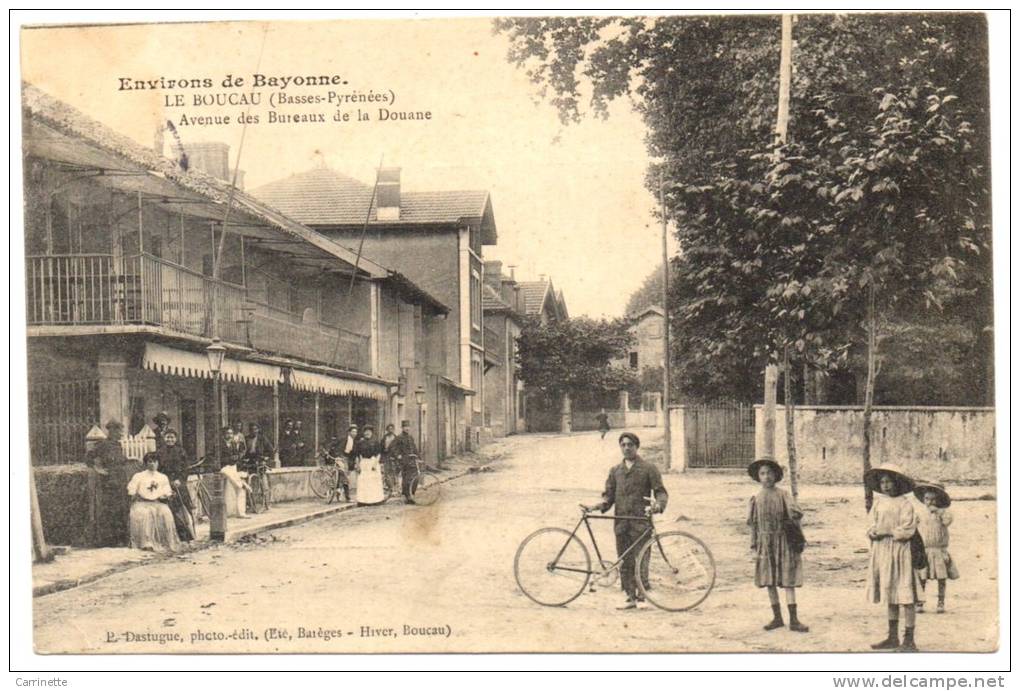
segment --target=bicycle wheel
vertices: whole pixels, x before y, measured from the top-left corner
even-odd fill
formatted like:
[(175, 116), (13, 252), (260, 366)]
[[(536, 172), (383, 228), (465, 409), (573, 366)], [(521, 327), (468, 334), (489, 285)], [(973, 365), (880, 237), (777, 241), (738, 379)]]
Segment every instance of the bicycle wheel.
[(424, 472), (419, 474), (412, 486), (412, 500), (416, 505), (425, 506), (429, 506), (435, 504), (439, 499), (441, 495), (441, 484), (439, 479), (435, 474)]
[(580, 596), (585, 589), (591, 576), (591, 562), (589, 552), (580, 539), (568, 531), (560, 528), (544, 528), (533, 533), (522, 542), (517, 551), (514, 562), (515, 579), (522, 592), (532, 601), (545, 606), (563, 606)]
[(246, 493), (246, 508), (248, 513), (252, 514), (256, 514), (262, 511), (263, 501), (263, 490), (261, 484), (256, 476), (250, 476), (248, 483), (249, 490)]
[(260, 492), (259, 499), (262, 511), (268, 511), (271, 503), (272, 490), (268, 473), (260, 473), (259, 478)]
[(695, 608), (709, 596), (716, 579), (716, 569), (714, 559), (708, 547), (697, 537), (680, 531), (659, 534), (642, 548), (635, 565), (638, 586), (643, 596), (655, 606), (668, 611), (685, 611)]
[(310, 481), (310, 489), (320, 499), (329, 499), (335, 487), (336, 479), (336, 475), (325, 468), (320, 467), (311, 474)]

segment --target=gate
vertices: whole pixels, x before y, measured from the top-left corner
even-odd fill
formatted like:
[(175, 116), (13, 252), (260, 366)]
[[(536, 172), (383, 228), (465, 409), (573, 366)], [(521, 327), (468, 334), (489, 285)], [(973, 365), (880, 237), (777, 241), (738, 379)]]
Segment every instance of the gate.
[(694, 468), (743, 468), (754, 460), (755, 443), (754, 410), (752, 405), (739, 404), (735, 405), (713, 405), (687, 406), (684, 410), (685, 435), (688, 466)]
[(50, 383), (35, 383), (29, 386), (29, 416), (30, 450), (34, 465), (68, 464), (83, 461), (85, 456), (85, 436), (94, 424), (104, 424), (99, 419), (99, 380), (85, 380)]

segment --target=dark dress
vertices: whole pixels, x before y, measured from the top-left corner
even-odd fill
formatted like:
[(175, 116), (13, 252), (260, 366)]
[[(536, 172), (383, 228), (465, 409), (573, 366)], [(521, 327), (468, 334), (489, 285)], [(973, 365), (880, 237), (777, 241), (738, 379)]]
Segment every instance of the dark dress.
[(87, 542), (94, 547), (126, 546), (129, 541), (129, 528), (131, 501), (126, 489), (131, 478), (140, 468), (138, 464), (126, 458), (119, 441), (101, 440), (86, 457), (86, 463), (89, 467), (88, 483), (89, 507)]
[(178, 535), (183, 540), (190, 541), (192, 537), (192, 524), (193, 504), (187, 486), (187, 481), (189, 473), (189, 462), (183, 450), (179, 445), (169, 446), (164, 444), (157, 452), (159, 459), (159, 471), (167, 476), (174, 491), (174, 496), (168, 501), (174, 520)]

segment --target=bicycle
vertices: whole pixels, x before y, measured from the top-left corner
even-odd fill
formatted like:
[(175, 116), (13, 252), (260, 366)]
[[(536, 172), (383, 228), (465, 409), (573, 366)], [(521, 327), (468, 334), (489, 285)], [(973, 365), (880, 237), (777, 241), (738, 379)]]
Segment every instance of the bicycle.
[[(641, 595), (649, 602), (663, 610), (676, 612), (694, 609), (707, 598), (715, 584), (716, 576), (715, 562), (710, 550), (698, 537), (682, 531), (657, 532), (650, 513), (643, 517), (614, 516), (595, 514), (581, 504), (581, 517), (573, 531), (555, 527), (543, 528), (526, 537), (519, 546), (514, 561), (515, 578), (519, 588), (530, 599), (542, 606), (565, 606), (583, 593), (593, 576), (601, 586), (610, 587), (616, 582), (622, 562), (633, 550), (638, 550), (635, 562), (635, 578)], [(636, 521), (647, 523), (647, 529), (613, 564), (603, 558), (590, 523), (591, 519)], [(583, 524), (588, 531), (598, 561), (598, 568), (594, 570), (588, 549), (577, 534)]]
[[(419, 456), (411, 454), (409, 458), (415, 462), (414, 475), (411, 487), (411, 500), (415, 505), (428, 506), (435, 504), (441, 496), (441, 482), (438, 476), (423, 464)], [(405, 471), (402, 467), (397, 467), (393, 473), (384, 473), (384, 493), (388, 499), (402, 494), (402, 476)]]
[(316, 470), (310, 476), (310, 487), (313, 493), (319, 498), (332, 502), (337, 491), (341, 491), (349, 501), (349, 481), (346, 470), (346, 460), (341, 456), (335, 457), (330, 455), (327, 450), (322, 450), (318, 455), (318, 462)]

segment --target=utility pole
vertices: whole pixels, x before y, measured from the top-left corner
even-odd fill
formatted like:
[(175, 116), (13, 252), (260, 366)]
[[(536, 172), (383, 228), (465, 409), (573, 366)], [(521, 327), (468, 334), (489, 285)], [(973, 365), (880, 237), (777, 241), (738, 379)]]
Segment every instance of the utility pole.
[[(792, 15), (782, 14), (782, 22), (779, 89), (777, 120), (775, 131), (777, 147), (786, 143), (788, 130), (790, 93), (792, 70)], [(775, 460), (775, 440), (778, 369), (777, 364), (767, 364), (765, 371), (763, 417), (763, 446), (761, 456)]]
[(668, 232), (665, 203), (663, 171), (660, 166), (659, 175), (659, 195), (662, 230), (663, 285), (662, 292), (662, 303), (664, 318), (663, 343), (664, 347), (663, 360), (663, 380), (662, 403), (664, 426), (664, 439), (663, 443), (664, 467), (667, 472), (671, 469), (672, 463), (670, 406), (670, 323), (668, 303), (669, 281)]

